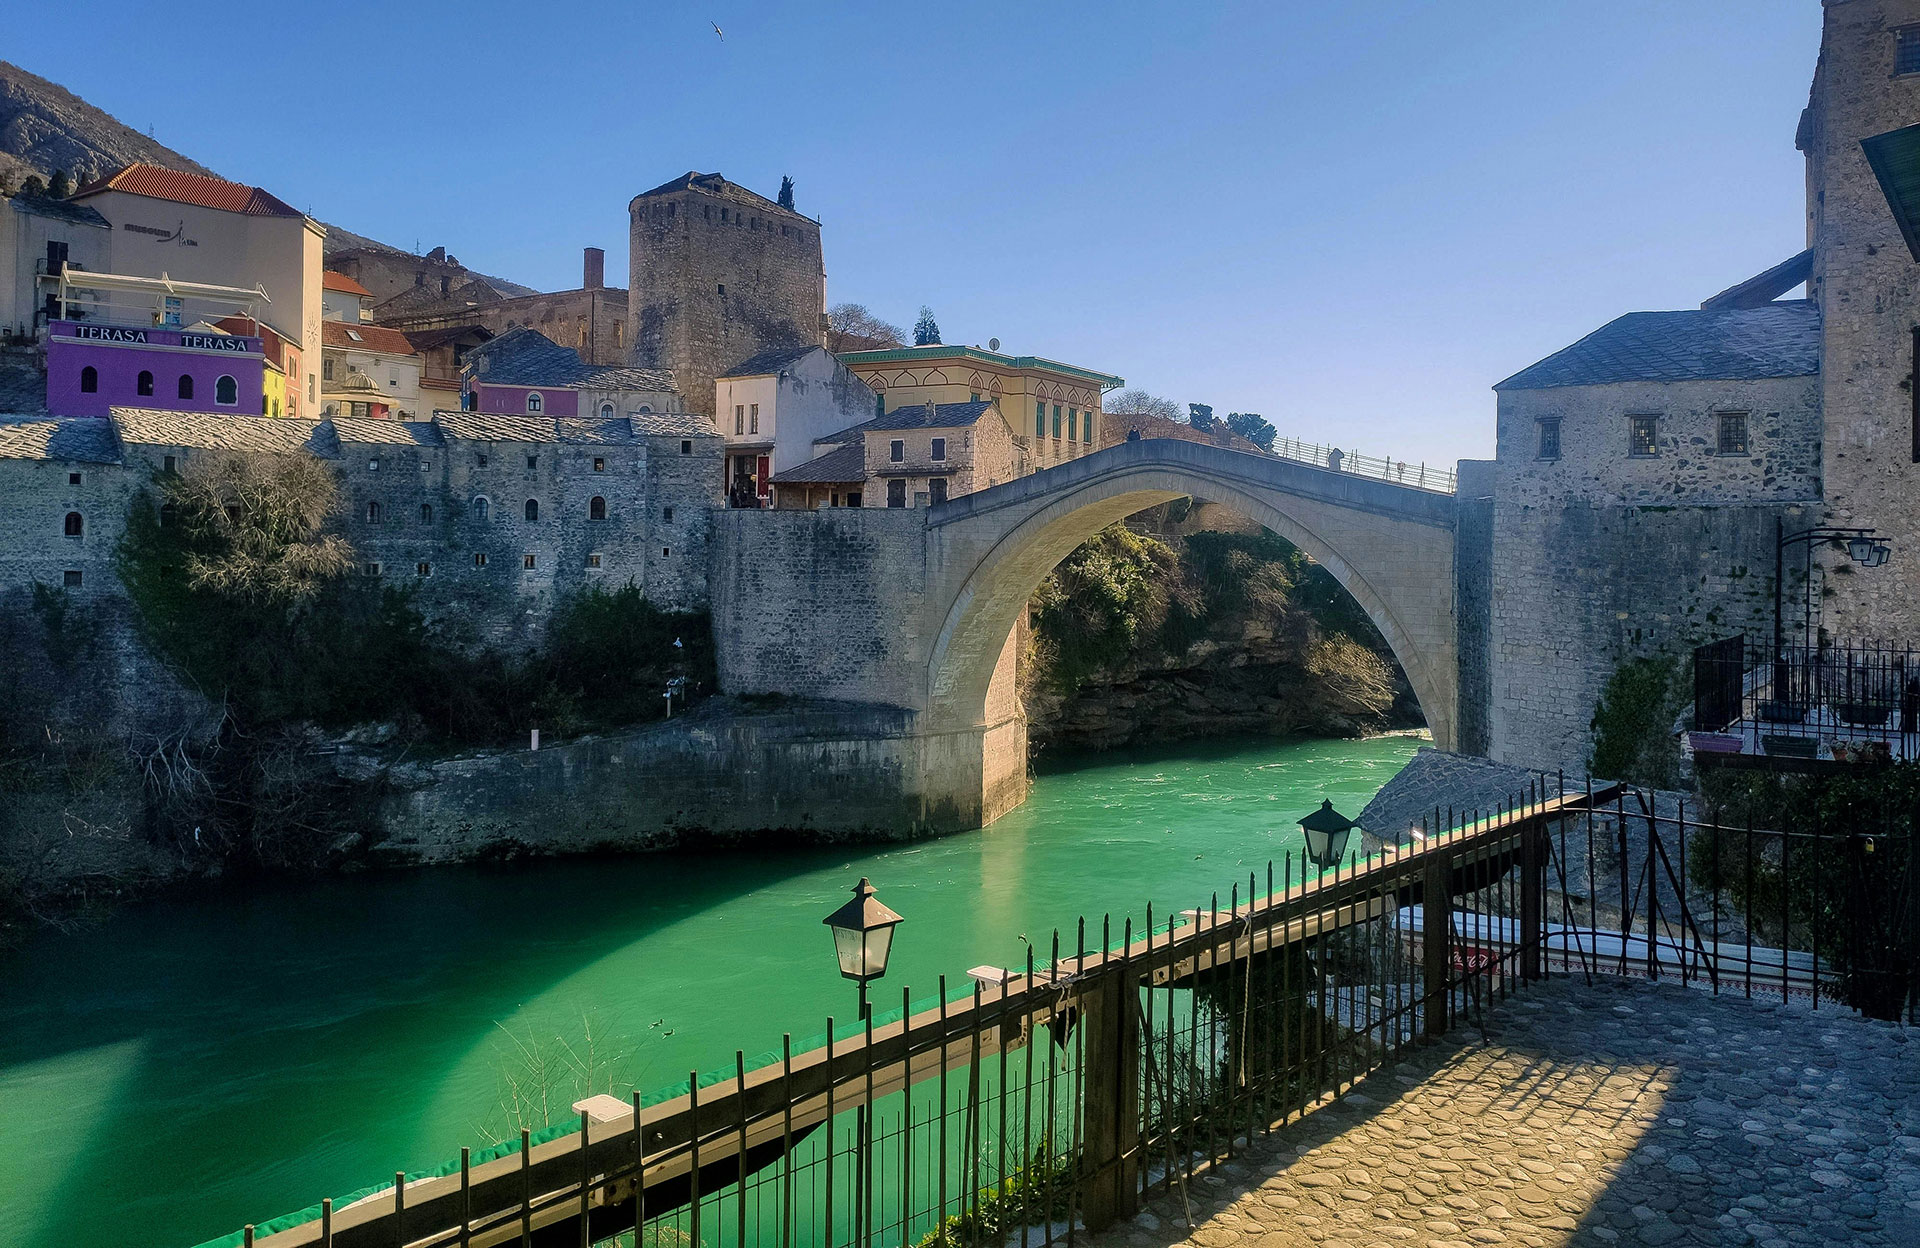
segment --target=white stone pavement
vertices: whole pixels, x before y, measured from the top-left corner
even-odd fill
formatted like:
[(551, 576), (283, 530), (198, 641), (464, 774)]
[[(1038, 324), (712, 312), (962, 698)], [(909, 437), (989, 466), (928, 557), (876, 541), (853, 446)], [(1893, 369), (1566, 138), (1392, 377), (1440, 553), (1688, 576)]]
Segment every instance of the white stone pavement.
[(1281, 1248), (1330, 1243), (1474, 1248), (1479, 1245), (1851, 1245), (1920, 1246), (1920, 1034), (1861, 1019), (1843, 1008), (1755, 1002), (1642, 981), (1574, 978), (1539, 986), (1489, 1012), (1485, 1030), (1470, 1026), (1365, 1082), (1357, 1092), (1273, 1133), (1190, 1189), (1191, 1223), (1179, 1194), (1154, 1198), (1139, 1219), (1093, 1238), (1098, 1248)]

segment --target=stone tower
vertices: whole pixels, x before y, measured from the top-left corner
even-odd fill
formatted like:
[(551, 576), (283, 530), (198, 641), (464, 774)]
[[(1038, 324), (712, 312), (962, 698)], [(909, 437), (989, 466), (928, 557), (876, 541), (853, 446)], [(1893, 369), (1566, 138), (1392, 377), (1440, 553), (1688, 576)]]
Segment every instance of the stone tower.
[(1862, 140), (1920, 122), (1920, 0), (1826, 0), (1821, 52), (1796, 142), (1807, 158), (1808, 243), (1814, 254), (1808, 293), (1822, 311), (1822, 488), (1831, 523), (1874, 528), (1894, 539), (1895, 563), (1874, 573), (1825, 576), (1818, 621), (1837, 636), (1920, 639), (1920, 437), (1920, 404), (1915, 395), (1916, 352), (1920, 352), (1920, 271), (1861, 147)]
[(825, 343), (825, 290), (820, 224), (714, 174), (689, 173), (635, 197), (630, 204), (630, 272), (629, 337), (633, 365), (672, 368), (687, 410), (713, 415), (715, 378), (748, 357), (773, 346)]

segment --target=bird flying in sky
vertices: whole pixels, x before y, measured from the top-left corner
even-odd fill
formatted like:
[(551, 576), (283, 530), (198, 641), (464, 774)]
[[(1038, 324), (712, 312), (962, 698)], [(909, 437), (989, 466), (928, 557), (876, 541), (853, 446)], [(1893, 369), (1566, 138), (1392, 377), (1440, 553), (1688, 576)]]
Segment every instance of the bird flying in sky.
[(717, 23), (709, 22), (718, 37), (724, 42), (724, 33)]

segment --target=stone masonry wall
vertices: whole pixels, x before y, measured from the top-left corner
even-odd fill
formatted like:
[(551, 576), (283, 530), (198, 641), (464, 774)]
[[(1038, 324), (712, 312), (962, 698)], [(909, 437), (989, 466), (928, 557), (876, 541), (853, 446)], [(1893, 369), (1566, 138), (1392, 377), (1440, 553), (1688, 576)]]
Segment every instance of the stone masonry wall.
[(630, 205), (631, 245), (628, 337), (634, 365), (671, 368), (689, 410), (712, 416), (716, 378), (764, 348), (824, 341), (824, 286), (820, 229), (816, 222), (728, 186), (717, 193), (690, 187), (637, 197)]
[(1895, 28), (1920, 22), (1920, 0), (1827, 0), (1823, 43), (1810, 106), (1800, 137), (1809, 162), (1809, 224), (1815, 264), (1810, 286), (1823, 311), (1824, 480), (1832, 524), (1876, 528), (1894, 539), (1894, 560), (1871, 574), (1832, 578), (1820, 623), (1838, 636), (1920, 639), (1920, 463), (1915, 463), (1914, 330), (1920, 323), (1920, 268), (1903, 240), (1860, 146), (1861, 139), (1920, 122), (1920, 74), (1894, 75)]

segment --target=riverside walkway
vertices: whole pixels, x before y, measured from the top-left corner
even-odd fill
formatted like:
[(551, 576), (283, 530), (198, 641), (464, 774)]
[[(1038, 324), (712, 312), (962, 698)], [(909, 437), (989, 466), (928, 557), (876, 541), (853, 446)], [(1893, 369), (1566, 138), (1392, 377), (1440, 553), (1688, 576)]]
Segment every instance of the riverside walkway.
[(1368, 1080), (1192, 1184), (1184, 1207), (1178, 1191), (1151, 1201), (1139, 1217), (1091, 1239), (1098, 1248), (1283, 1248), (1319, 1244), (1607, 1246), (1632, 1245), (1920, 1245), (1920, 1036), (1839, 1008), (1818, 1011), (1641, 981), (1575, 977), (1543, 984), (1489, 1012), (1486, 1030), (1468, 1026)]

